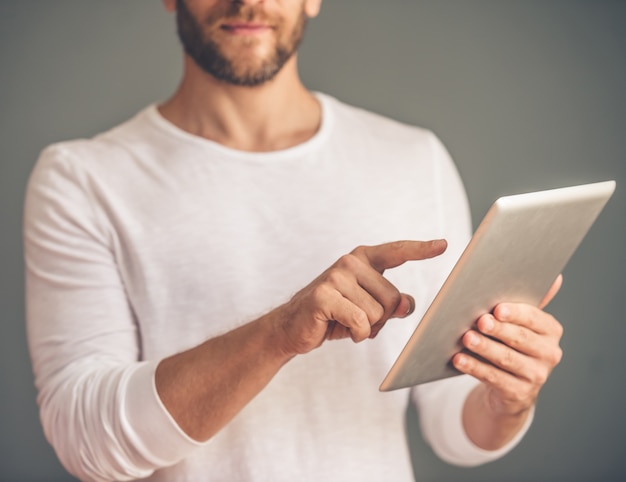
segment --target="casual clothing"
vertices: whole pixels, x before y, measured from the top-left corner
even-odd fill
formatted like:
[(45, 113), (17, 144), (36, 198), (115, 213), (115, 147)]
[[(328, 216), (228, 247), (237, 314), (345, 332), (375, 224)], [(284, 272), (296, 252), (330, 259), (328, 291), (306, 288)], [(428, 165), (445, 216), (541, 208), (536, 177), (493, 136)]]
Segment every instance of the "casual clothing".
[[(465, 376), (383, 394), (377, 388), (470, 237), (471, 229), (468, 207), (460, 179), (444, 147), (433, 134), (347, 105), (320, 93), (324, 120), (317, 134), (303, 144), (280, 151), (261, 153), (240, 152), (186, 133), (164, 120), (152, 105), (127, 122), (93, 139), (57, 143), (43, 151), (30, 180), (25, 209), (25, 251), (27, 271), (27, 328), (44, 431), (68, 471), (87, 480), (143, 478), (166, 481), (187, 480), (347, 481), (414, 480), (405, 435), (405, 409), (411, 398), (417, 405), (425, 438), (445, 461), (468, 466), (495, 459), (514, 447), (522, 434), (500, 451), (489, 452), (478, 449), (464, 436), (460, 411), (466, 395), (476, 382)], [(447, 238), (449, 251), (439, 258), (409, 263), (384, 273), (391, 282), (416, 298), (416, 313), (405, 320), (390, 320), (376, 339), (355, 344), (348, 340), (332, 341), (287, 363), (263, 391), (211, 440), (202, 444), (187, 437), (164, 408), (154, 388), (154, 372), (159, 360), (229, 331), (282, 304), (341, 256), (359, 245), (403, 239), (424, 239)]]

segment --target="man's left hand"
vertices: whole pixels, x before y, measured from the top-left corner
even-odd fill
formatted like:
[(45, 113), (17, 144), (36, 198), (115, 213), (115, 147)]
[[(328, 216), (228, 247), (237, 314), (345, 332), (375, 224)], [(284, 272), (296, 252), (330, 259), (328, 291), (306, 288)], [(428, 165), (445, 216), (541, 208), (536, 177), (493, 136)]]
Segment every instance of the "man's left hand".
[(502, 303), (496, 306), (492, 313), (483, 315), (477, 320), (476, 327), (463, 335), (462, 342), (468, 352), (456, 354), (452, 360), (455, 367), (460, 371), (475, 377), (484, 383), (487, 390), (489, 408), (497, 415), (512, 415), (521, 413), (530, 409), (536, 401), (539, 391), (545, 383), (554, 367), (559, 363), (562, 357), (562, 351), (559, 344), (563, 331), (561, 324), (552, 316), (543, 310), (560, 289), (563, 276), (559, 276), (544, 299), (538, 307), (517, 303)]

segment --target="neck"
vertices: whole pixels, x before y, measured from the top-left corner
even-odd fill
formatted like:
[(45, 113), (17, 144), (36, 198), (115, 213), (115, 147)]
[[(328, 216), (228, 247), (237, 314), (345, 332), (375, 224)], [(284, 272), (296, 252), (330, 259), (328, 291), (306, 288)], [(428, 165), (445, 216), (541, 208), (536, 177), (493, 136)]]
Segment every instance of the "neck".
[(321, 109), (317, 100), (302, 84), (297, 73), (295, 56), (289, 60), (272, 80), (255, 87), (235, 86), (218, 80), (203, 71), (189, 58), (185, 56), (185, 74), (175, 95), (159, 107), (160, 113), (176, 126), (192, 134), (209, 139), (231, 148), (248, 151), (270, 151), (288, 148), (306, 141), (316, 133), (321, 121)]

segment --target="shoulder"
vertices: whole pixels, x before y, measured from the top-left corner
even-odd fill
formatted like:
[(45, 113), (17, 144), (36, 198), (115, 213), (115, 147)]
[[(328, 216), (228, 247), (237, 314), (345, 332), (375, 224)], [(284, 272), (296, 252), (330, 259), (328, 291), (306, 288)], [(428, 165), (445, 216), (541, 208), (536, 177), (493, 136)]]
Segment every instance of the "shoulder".
[(105, 167), (110, 170), (115, 168), (115, 164), (124, 159), (132, 158), (131, 152), (133, 144), (141, 144), (150, 136), (148, 119), (151, 107), (144, 109), (128, 120), (90, 138), (79, 138), (61, 141), (48, 145), (41, 151), (33, 172), (53, 170), (57, 172), (62, 172), (68, 175), (72, 173), (76, 176), (80, 173), (101, 167)]
[(383, 115), (346, 103), (326, 94), (317, 94), (323, 103), (325, 108), (329, 110), (331, 114), (334, 128), (341, 131), (352, 132), (360, 136), (367, 136), (371, 139), (403, 144), (419, 144), (431, 146), (439, 141), (431, 130), (399, 121)]
[(434, 179), (439, 177), (443, 172), (456, 169), (447, 149), (436, 134), (426, 128), (408, 124), (362, 108), (347, 104), (327, 95), (318, 94), (329, 117), (331, 136), (331, 146), (340, 152), (346, 151), (351, 156), (357, 155), (381, 166), (381, 169), (389, 170), (393, 167), (402, 170), (409, 175), (413, 174), (422, 178), (430, 176)]

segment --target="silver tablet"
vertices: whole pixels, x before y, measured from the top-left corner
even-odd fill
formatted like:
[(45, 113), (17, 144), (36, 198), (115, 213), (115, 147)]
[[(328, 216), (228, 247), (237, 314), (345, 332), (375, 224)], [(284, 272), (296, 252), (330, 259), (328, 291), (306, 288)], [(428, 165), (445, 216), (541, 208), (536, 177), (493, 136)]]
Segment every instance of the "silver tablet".
[(461, 374), (451, 365), (451, 357), (462, 349), (460, 338), (482, 314), (489, 312), (500, 302), (520, 302), (538, 305), (562, 270), (615, 190), (615, 181), (597, 183), (503, 197), (493, 204), (403, 350), (380, 386), (382, 392), (428, 382)]

